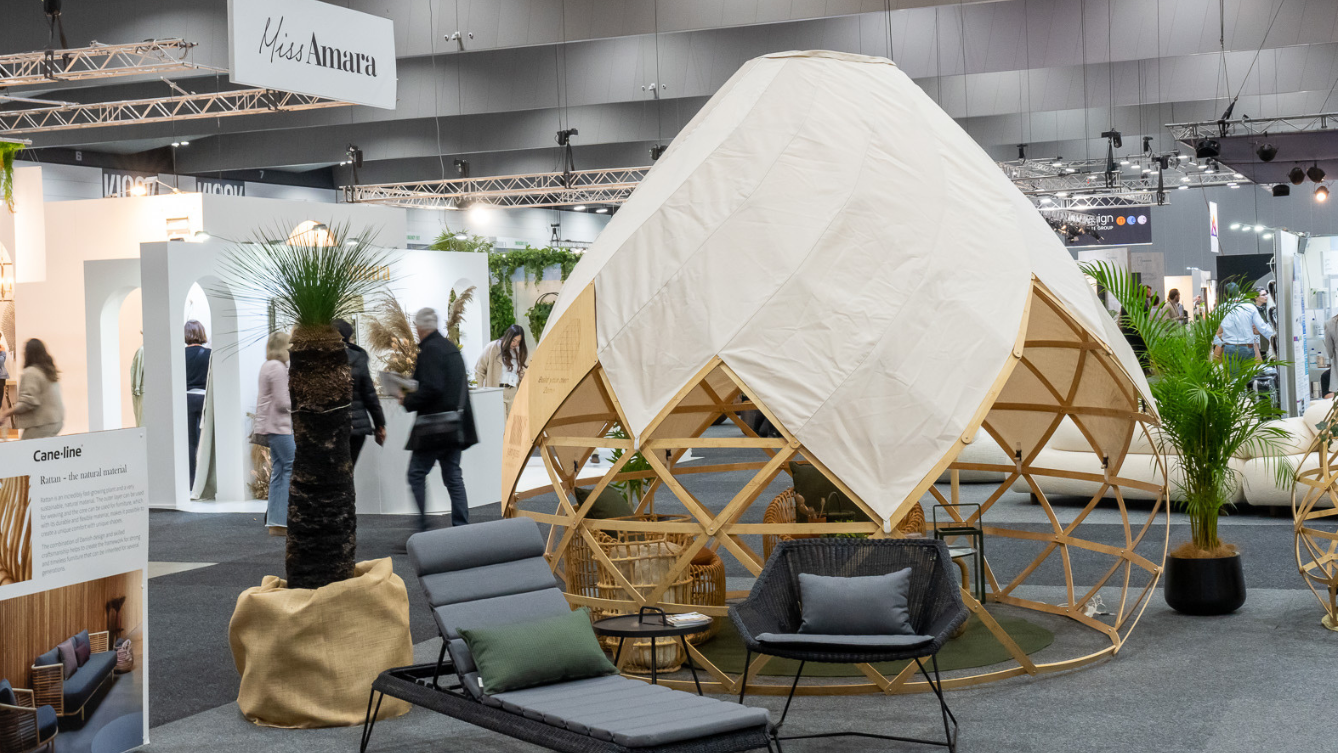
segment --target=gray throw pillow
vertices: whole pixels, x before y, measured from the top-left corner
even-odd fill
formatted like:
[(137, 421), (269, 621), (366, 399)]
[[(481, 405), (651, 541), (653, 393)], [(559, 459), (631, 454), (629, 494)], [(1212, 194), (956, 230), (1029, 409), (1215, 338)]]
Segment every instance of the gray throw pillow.
[(78, 666), (77, 655), (74, 643), (74, 639), (70, 638), (56, 646), (64, 667), (63, 672), (64, 679), (67, 679), (73, 675)]
[(799, 579), (802, 623), (797, 632), (815, 634), (848, 635), (913, 635), (908, 606), (908, 595), (911, 570), (906, 568), (890, 574), (874, 576), (835, 577), (801, 573)]

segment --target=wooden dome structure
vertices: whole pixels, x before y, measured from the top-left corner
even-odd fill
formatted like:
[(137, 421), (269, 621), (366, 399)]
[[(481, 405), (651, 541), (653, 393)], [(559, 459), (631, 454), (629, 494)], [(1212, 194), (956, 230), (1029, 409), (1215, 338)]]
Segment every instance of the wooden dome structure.
[[(1155, 417), (1136, 358), (1056, 235), (982, 150), (906, 76), (887, 60), (822, 51), (768, 55), (747, 63), (693, 119), (572, 272), (516, 396), (506, 429), (502, 486), (504, 514), (529, 516), (549, 526), (549, 558), (575, 604), (624, 613), (646, 605), (724, 616), (727, 606), (689, 601), (688, 575), (709, 549), (755, 574), (764, 566), (762, 536), (904, 535), (897, 527), (925, 501), (946, 504), (947, 514), (1035, 550), (1027, 565), (1010, 573), (986, 566), (986, 602), (1064, 616), (1098, 634), (1097, 646), (1043, 664), (1026, 655), (984, 606), (964, 589), (966, 604), (1009, 653), (1008, 666), (944, 679), (948, 687), (1077, 667), (1118, 652), (1147, 604), (1166, 552), (1165, 488), (1119, 475), (1132, 442), (1146, 442)], [(863, 519), (835, 522), (757, 521), (763, 491), (805, 460), (859, 507)], [(1035, 462), (1047, 441), (1066, 419), (1078, 427), (1104, 465), (1100, 475), (1040, 467)], [(1040, 531), (988, 525), (990, 508), (1020, 479), (1028, 483), (1049, 524)], [(891, 677), (862, 666), (860, 682), (804, 687), (811, 692), (914, 692), (928, 689), (909, 669)], [(1080, 508), (1055, 508), (1033, 479), (1048, 475), (1097, 481), (1103, 488)], [(610, 483), (644, 484), (637, 515), (611, 519), (588, 517), (595, 501)], [(1112, 488), (1123, 525), (1116, 541), (1084, 538), (1082, 524)], [(956, 471), (993, 471), (1003, 479), (978, 509), (959, 505)], [(652, 578), (618, 559), (653, 538), (665, 560)], [(1008, 462), (967, 462), (959, 456), (979, 436), (998, 445)], [(741, 674), (723, 671), (693, 647), (693, 659), (711, 675), (718, 691), (736, 692)], [(552, 485), (518, 493), (517, 481), (536, 452)], [(1136, 488), (1157, 498), (1149, 509), (1128, 510), (1122, 488)], [(760, 410), (779, 436), (759, 436), (739, 414)], [(577, 558), (598, 577), (597, 589), (572, 582)], [(594, 478), (590, 460), (600, 449), (622, 454)], [(790, 688), (751, 677), (749, 690), (778, 693)], [(741, 430), (730, 437), (710, 428), (723, 417)], [(1032, 587), (1038, 571), (1060, 587)], [(734, 481), (725, 496), (708, 478)], [(1099, 595), (1111, 614), (1088, 608)], [(945, 472), (954, 478), (948, 489), (935, 485)]]

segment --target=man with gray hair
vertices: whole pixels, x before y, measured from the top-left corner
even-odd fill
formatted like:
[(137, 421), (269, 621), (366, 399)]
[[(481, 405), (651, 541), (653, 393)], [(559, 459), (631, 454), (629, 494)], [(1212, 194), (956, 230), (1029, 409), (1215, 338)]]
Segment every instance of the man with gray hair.
[(419, 353), (413, 377), (419, 383), (416, 390), (401, 397), (400, 401), (406, 410), (419, 413), (419, 417), (455, 411), (463, 411), (463, 424), (457, 434), (432, 433), (419, 430), (421, 421), (417, 419), (407, 447), (412, 452), (407, 475), (408, 481), (419, 510), (419, 529), (427, 530), (425, 480), (435, 464), (440, 463), (443, 482), (450, 496), (452, 527), (468, 524), (468, 503), (460, 465), (462, 451), (478, 442), (468, 392), (468, 384), (465, 365), (458, 349), (438, 331), (438, 316), (432, 308), (422, 308), (414, 316), (414, 323), (419, 339)]

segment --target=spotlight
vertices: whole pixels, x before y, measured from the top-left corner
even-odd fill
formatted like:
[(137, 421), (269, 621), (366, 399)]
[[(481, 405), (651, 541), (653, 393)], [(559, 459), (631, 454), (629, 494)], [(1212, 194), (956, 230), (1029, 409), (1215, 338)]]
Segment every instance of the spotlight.
[(1305, 170), (1299, 166), (1295, 166), (1289, 171), (1288, 176), (1289, 181), (1294, 185), (1301, 185), (1304, 181), (1306, 177)]
[(136, 183), (131, 187), (130, 192), (131, 196), (141, 197), (147, 195), (147, 189), (143, 183)]
[(1178, 185), (1178, 190), (1188, 190), (1189, 186), (1185, 185), (1180, 185), (1179, 187)]
[(1190, 159), (1188, 155), (1181, 154), (1177, 154), (1177, 159), (1182, 160), (1186, 160)]
[(1260, 160), (1264, 162), (1271, 162), (1277, 154), (1278, 150), (1276, 146), (1270, 143), (1264, 143), (1257, 148), (1256, 153)]
[(1325, 178), (1325, 171), (1316, 164), (1306, 170), (1306, 176), (1312, 181), (1319, 184)]
[(600, 207), (595, 210), (595, 212), (601, 214), (605, 214), (609, 211), (607, 207)]
[(353, 167), (359, 169), (363, 167), (363, 154), (362, 149), (351, 143), (346, 146), (346, 156)]
[(652, 161), (657, 161), (663, 154), (667, 148), (667, 145), (656, 144), (650, 148), (649, 152)]
[(1119, 131), (1111, 129), (1113, 130), (1101, 133), (1101, 137), (1109, 139), (1113, 148), (1122, 148), (1122, 135)]
[(1273, 233), (1269, 232), (1270, 233), (1265, 233), (1262, 237), (1262, 239), (1267, 240), (1272, 238), (1273, 237)]
[(1255, 225), (1253, 230), (1257, 233), (1261, 233), (1265, 230), (1265, 226), (1261, 225)]
[(557, 142), (559, 146), (568, 146), (571, 137), (579, 135), (578, 129), (573, 128), (571, 129), (559, 130), (557, 133)]
[(1120, 163), (1121, 166), (1128, 166), (1131, 164), (1129, 160), (1121, 160)]
[(1239, 184), (1236, 182), (1230, 182), (1226, 185), (1230, 188), (1238, 188)]
[(172, 142), (171, 145), (174, 148), (182, 146), (181, 142)]
[(1199, 140), (1196, 144), (1195, 153), (1196, 157), (1202, 159), (1219, 157), (1220, 151), (1220, 145), (1217, 140), (1204, 138)]
[(1026, 160), (1026, 150), (1027, 144), (1017, 144), (1018, 152), (1018, 160)]
[(1043, 204), (1049, 204), (1053, 203), (1053, 200), (1049, 197), (1041, 197), (1040, 202)]
[(1055, 161), (1051, 163), (1051, 166), (1057, 168), (1063, 166), (1062, 157), (1058, 157)]
[(575, 205), (572, 210), (581, 212), (586, 211), (587, 207), (583, 205)]
[(181, 146), (189, 146), (191, 142), (183, 140), (180, 143)]
[(1277, 197), (1284, 197), (1290, 195), (1290, 185), (1284, 184), (1275, 184), (1271, 190), (1272, 196)]
[(1229, 226), (1229, 229), (1234, 230), (1238, 230), (1241, 226), (1242, 225), (1239, 222), (1233, 223)]
[(1184, 183), (1188, 183), (1192, 180), (1188, 177), (1183, 177), (1179, 180)]
[(1327, 187), (1321, 185), (1316, 188), (1314, 194), (1315, 200), (1322, 203), (1328, 200), (1327, 199), (1329, 194)]
[(1056, 192), (1056, 197), (1061, 198), (1065, 198), (1069, 195), (1068, 194), (1067, 192)]

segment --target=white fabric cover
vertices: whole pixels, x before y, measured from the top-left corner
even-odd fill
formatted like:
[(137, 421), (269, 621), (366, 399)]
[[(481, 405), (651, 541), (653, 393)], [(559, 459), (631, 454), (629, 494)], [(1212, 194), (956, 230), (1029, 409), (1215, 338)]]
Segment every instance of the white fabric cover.
[(1058, 238), (984, 151), (906, 75), (886, 59), (829, 52), (785, 52), (748, 61), (686, 126), (571, 274), (552, 315), (554, 323), (588, 285), (595, 285), (598, 356), (638, 440), (660, 410), (717, 355), (807, 448), (878, 513), (888, 518), (972, 425), (1015, 346), (1034, 275), (1062, 302), (1074, 319), (1110, 348), (1130, 380), (1145, 396), (1149, 393), (1134, 355)]

